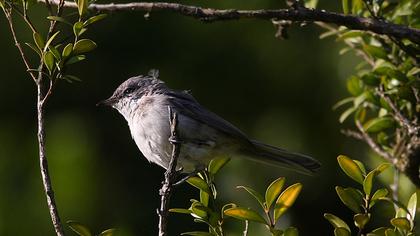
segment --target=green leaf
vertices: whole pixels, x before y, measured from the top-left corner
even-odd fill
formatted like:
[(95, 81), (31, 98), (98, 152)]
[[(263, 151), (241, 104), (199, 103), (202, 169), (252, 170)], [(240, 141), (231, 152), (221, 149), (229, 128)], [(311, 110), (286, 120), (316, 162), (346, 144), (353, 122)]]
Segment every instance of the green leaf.
[(344, 188), (337, 186), (336, 185), (336, 190), (337, 194), (344, 205), (345, 205), (354, 212), (356, 213), (360, 213), (361, 211), (360, 206), (362, 203), (362, 198), (357, 192), (357, 190), (353, 190), (352, 188)]
[(397, 233), (392, 229), (388, 229), (385, 231), (385, 235), (388, 236), (399, 236), (401, 235)]
[(364, 6), (363, 0), (352, 0), (352, 13), (356, 15), (357, 14), (358, 14), (363, 10)]
[(366, 169), (363, 163), (360, 161), (353, 159), (353, 161), (357, 164), (359, 168), (362, 172), (363, 175), (366, 175)]
[(83, 81), (79, 78), (75, 76), (71, 75), (66, 75), (61, 78), (65, 80), (68, 82), (72, 83), (74, 81), (80, 82)]
[(109, 229), (105, 230), (98, 235), (100, 236), (116, 236), (118, 233), (119, 231), (120, 230), (116, 229), (112, 228), (114, 229)]
[(238, 189), (243, 189), (249, 193), (250, 195), (254, 197), (264, 210), (266, 208), (264, 204), (264, 199), (261, 194), (251, 188), (250, 188), (243, 186), (237, 186)]
[(409, 212), (410, 216), (410, 220), (412, 220), (412, 222), (415, 218), (416, 213), (417, 209), (417, 196), (416, 192), (412, 194), (409, 200), (407, 205), (407, 209)]
[(388, 54), (382, 47), (372, 46), (374, 45), (369, 45), (365, 44), (364, 46), (363, 44), (363, 49), (369, 54), (373, 57), (376, 58), (387, 59), (388, 55)]
[(191, 214), (192, 212), (191, 210), (182, 208), (171, 208), (173, 209), (169, 209), (169, 212), (175, 213), (186, 214)]
[(73, 32), (75, 36), (75, 37), (79, 37), (81, 34), (81, 32), (83, 28), (83, 22), (79, 22), (81, 21), (77, 22), (73, 25)]
[(411, 229), (410, 222), (406, 219), (408, 218), (402, 217), (397, 217), (399, 218), (394, 218), (390, 220), (391, 224), (396, 227), (403, 230), (409, 231)]
[(386, 117), (382, 117), (374, 118), (370, 120), (363, 125), (364, 130), (369, 133), (375, 133), (391, 128), (395, 126), (395, 120), (392, 118), (388, 116), (384, 116)]
[(107, 14), (98, 14), (100, 15), (93, 16), (89, 18), (89, 19), (84, 22), (83, 26), (86, 27), (91, 24), (101, 20), (107, 17)]
[(72, 24), (64, 18), (63, 17), (53, 16), (48, 16), (47, 19), (52, 21), (56, 21), (67, 24), (68, 25), (72, 26)]
[(387, 189), (383, 188), (379, 189), (373, 194), (373, 195), (370, 202), (369, 207), (369, 208), (373, 207), (374, 204), (381, 198), (383, 198), (387, 196), (389, 192), (388, 191)]
[(198, 177), (193, 176), (193, 177), (188, 178), (187, 181), (189, 184), (199, 189), (200, 190), (205, 192), (209, 194), (210, 195), (212, 195), (211, 191), (207, 183), (202, 179)]
[(389, 228), (383, 227), (379, 227), (381, 228), (378, 228), (374, 230), (367, 234), (367, 236), (385, 236), (385, 231)]
[(42, 37), (39, 33), (35, 32), (33, 34), (33, 38), (36, 45), (40, 51), (43, 51), (44, 45), (45, 47), (44, 41)]
[(351, 236), (351, 234), (346, 228), (340, 227), (339, 228), (335, 228), (334, 231), (334, 235), (337, 236)]
[(328, 220), (333, 226), (335, 228), (343, 228), (347, 230), (347, 231), (351, 233), (350, 227), (341, 219), (338, 217), (334, 215), (329, 213), (325, 213), (324, 216), (324, 218)]
[(297, 228), (293, 227), (288, 227), (290, 228), (287, 228), (284, 232), (283, 236), (298, 236), (299, 234)]
[(348, 92), (354, 96), (357, 96), (363, 93), (363, 85), (359, 77), (355, 76), (351, 76), (347, 81), (347, 88)]
[(206, 219), (207, 217), (211, 212), (211, 210), (203, 205), (202, 203), (197, 201), (198, 202), (193, 202), (190, 208), (190, 209), (192, 212), (193, 216), (197, 218)]
[(365, 193), (365, 194), (370, 196), (373, 184), (373, 180), (376, 175), (377, 175), (375, 170), (372, 171), (368, 174), (364, 180), (363, 185), (363, 189)]
[(54, 55), (49, 51), (44, 54), (44, 63), (49, 71), (51, 73), (54, 67)]
[(347, 110), (343, 112), (339, 118), (339, 122), (342, 123), (353, 113), (359, 108), (355, 107), (351, 106), (353, 107), (348, 108)]
[(370, 218), (370, 214), (357, 214), (353, 217), (356, 227), (360, 228), (358, 229), (363, 229), (368, 222), (369, 222)]
[(302, 188), (302, 184), (301, 183), (297, 183), (290, 186), (281, 193), (277, 200), (275, 204), (274, 211), (274, 222), (277, 222), (279, 218), (283, 215), (285, 211), (293, 205), (300, 192)]
[(200, 231), (192, 231), (190, 232), (185, 232), (180, 234), (182, 235), (197, 236), (214, 236), (214, 235), (208, 232)]
[(211, 160), (208, 166), (208, 172), (213, 176), (217, 174), (219, 170), (225, 166), (230, 160), (230, 158), (224, 157), (218, 157)]
[(357, 164), (351, 159), (346, 156), (342, 155), (341, 155), (337, 158), (339, 165), (346, 175), (347, 175), (354, 180), (361, 184), (363, 184), (364, 178), (362, 174), (362, 172)]
[(271, 205), (275, 202), (277, 198), (280, 194), (285, 183), (285, 179), (284, 176), (273, 181), (269, 186), (266, 191), (265, 196), (265, 200), (267, 208), (268, 209), (270, 209)]
[(354, 98), (355, 97), (349, 97), (344, 99), (343, 99), (337, 102), (332, 108), (334, 110), (335, 110), (340, 107), (348, 103), (353, 102)]
[(65, 58), (69, 57), (71, 54), (73, 50), (73, 45), (74, 44), (70, 43), (66, 45), (62, 52), (62, 57)]
[(78, 0), (77, 3), (79, 15), (82, 17), (83, 16), (87, 13), (88, 7), (88, 0)]
[(60, 32), (61, 31), (58, 31), (52, 35), (45, 44), (44, 48), (44, 52), (48, 50), (47, 49), (49, 48), (49, 46), (55, 38)]
[(349, 0), (342, 0), (342, 6), (343, 12), (344, 14), (348, 14), (349, 12)]
[(364, 74), (361, 78), (361, 80), (362, 80), (364, 84), (371, 86), (378, 86), (380, 83), (381, 82), (379, 77), (377, 75), (370, 73), (366, 73), (368, 74)]
[(71, 58), (67, 60), (65, 64), (68, 65), (70, 65), (81, 61), (86, 59), (87, 58), (83, 55), (79, 55), (77, 56), (71, 57)]
[(73, 48), (73, 54), (77, 55), (89, 52), (95, 49), (97, 46), (95, 42), (89, 39), (83, 39), (76, 42)]
[(263, 217), (261, 215), (254, 211), (250, 209), (247, 209), (239, 207), (235, 207), (225, 210), (224, 213), (225, 215), (233, 217), (237, 219), (243, 220), (247, 220), (261, 223), (266, 224), (267, 224)]
[(200, 190), (200, 201), (204, 206), (208, 207), (209, 200), (210, 196), (209, 194), (205, 192)]
[(303, 5), (307, 8), (311, 8), (310, 9), (312, 8), (316, 8), (317, 4), (318, 4), (318, 0), (305, 0), (305, 4)]
[(78, 222), (69, 220), (71, 221), (69, 221), (66, 222), (67, 224), (70, 228), (72, 230), (80, 236), (92, 236), (92, 234), (90, 230), (84, 225)]
[(57, 61), (59, 61), (61, 59), (61, 55), (57, 49), (56, 47), (52, 46), (49, 47), (49, 48), (51, 52), (51, 54), (52, 52), (54, 56)]
[(352, 30), (348, 31), (344, 33), (337, 37), (337, 40), (343, 40), (347, 39), (360, 37), (364, 36), (365, 33), (363, 31), (357, 30)]

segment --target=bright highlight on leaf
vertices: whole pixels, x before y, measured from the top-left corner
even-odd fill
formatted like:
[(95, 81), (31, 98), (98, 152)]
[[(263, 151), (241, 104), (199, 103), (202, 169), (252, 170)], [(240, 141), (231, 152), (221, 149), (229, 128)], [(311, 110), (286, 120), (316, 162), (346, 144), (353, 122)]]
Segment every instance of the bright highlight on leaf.
[(210, 195), (212, 194), (210, 189), (207, 183), (202, 179), (198, 177), (193, 176), (193, 177), (188, 178), (187, 182), (191, 185), (205, 192)]
[(272, 182), (267, 189), (265, 195), (265, 200), (267, 207), (267, 209), (270, 209), (271, 205), (275, 202), (277, 198), (280, 194), (283, 187), (285, 183), (285, 178), (283, 177), (281, 177)]
[(266, 222), (263, 217), (253, 210), (240, 207), (233, 207), (235, 208), (230, 208), (224, 211), (224, 214), (241, 220), (247, 220), (262, 223), (266, 224)]
[(274, 221), (277, 222), (281, 215), (283, 215), (286, 210), (292, 206), (299, 194), (302, 188), (302, 184), (298, 183), (297, 183), (290, 186), (285, 190), (283, 191), (277, 200), (275, 205), (274, 212)]
[(360, 169), (358, 165), (351, 159), (343, 155), (341, 155), (337, 158), (338, 160), (338, 162), (341, 168), (345, 173), (347, 175), (354, 180), (361, 184), (363, 184), (364, 178)]

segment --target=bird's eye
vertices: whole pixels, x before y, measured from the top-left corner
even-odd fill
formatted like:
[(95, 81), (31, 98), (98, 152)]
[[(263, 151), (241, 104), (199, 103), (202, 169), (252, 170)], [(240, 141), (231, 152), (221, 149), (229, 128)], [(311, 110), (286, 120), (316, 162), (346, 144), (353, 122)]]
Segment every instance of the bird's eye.
[(132, 87), (125, 89), (123, 93), (125, 94), (123, 95), (127, 95), (131, 93), (136, 89)]

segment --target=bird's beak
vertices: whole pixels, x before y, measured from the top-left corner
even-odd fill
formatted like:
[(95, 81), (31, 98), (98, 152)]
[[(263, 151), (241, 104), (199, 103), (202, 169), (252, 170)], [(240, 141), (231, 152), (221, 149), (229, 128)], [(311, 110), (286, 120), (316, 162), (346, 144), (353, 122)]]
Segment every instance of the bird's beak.
[(118, 100), (118, 99), (114, 97), (111, 97), (107, 99), (99, 102), (95, 105), (97, 106), (113, 106)]

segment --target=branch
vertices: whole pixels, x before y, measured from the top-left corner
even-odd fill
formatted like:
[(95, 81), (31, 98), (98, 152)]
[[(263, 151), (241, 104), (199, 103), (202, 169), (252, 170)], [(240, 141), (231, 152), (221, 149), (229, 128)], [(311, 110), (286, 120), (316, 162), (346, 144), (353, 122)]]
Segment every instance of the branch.
[(28, 72), (34, 81), (36, 81), (36, 79), (35, 75), (31, 72), (30, 71), (31, 69), (28, 60), (25, 55), (23, 49), (20, 44), (17, 38), (13, 23), (11, 9), (9, 12), (8, 10), (4, 8), (3, 10), (4, 12), (10, 28), (15, 45), (17, 47), (21, 57), (25, 65)]
[(48, 163), (46, 155), (45, 140), (44, 112), (45, 112), (44, 106), (44, 102), (45, 96), (43, 95), (42, 86), (39, 84), (37, 84), (38, 93), (37, 96), (37, 103), (38, 125), (38, 132), (39, 154), (40, 167), (44, 189), (47, 200), (47, 204), (49, 209), (53, 225), (57, 236), (64, 236), (64, 232), (58, 212), (58, 210), (55, 202), (54, 193), (52, 187), (51, 180), (48, 169)]
[(169, 204), (173, 186), (176, 180), (177, 175), (177, 171), (176, 169), (178, 158), (180, 151), (180, 143), (179, 138), (177, 132), (177, 124), (178, 122), (177, 117), (177, 113), (173, 112), (171, 108), (168, 106), (169, 114), (169, 120), (171, 129), (171, 133), (169, 138), (169, 142), (173, 145), (171, 159), (168, 167), (165, 173), (165, 180), (160, 190), (161, 200), (161, 205), (158, 210), (159, 222), (158, 226), (159, 228), (159, 236), (163, 236), (167, 235), (167, 221), (169, 210)]
[(378, 154), (394, 165), (396, 165), (397, 161), (397, 159), (393, 158), (393, 156), (389, 153), (384, 150), (367, 134), (364, 130), (360, 122), (358, 121), (356, 121), (356, 125), (359, 131), (361, 136), (366, 143)]
[[(89, 9), (94, 11), (103, 12), (130, 11), (144, 11), (148, 12), (165, 10), (174, 12), (182, 15), (191, 17), (208, 22), (233, 20), (242, 19), (258, 19), (269, 20), (273, 19), (280, 20), (301, 21), (312, 22), (317, 21), (335, 24), (341, 26), (345, 26), (350, 29), (369, 31), (379, 34), (391, 36), (400, 39), (408, 39), (416, 44), (420, 44), (420, 30), (402, 25), (396, 24), (383, 20), (342, 14), (323, 10), (311, 9), (300, 7), (291, 9), (261, 10), (243, 10), (229, 9), (225, 10), (209, 8), (204, 8), (176, 3), (158, 2), (131, 2), (133, 3), (113, 4), (115, 3), (105, 4), (90, 4)], [(64, 7), (73, 8), (77, 8), (76, 3), (65, 0)], [(50, 4), (58, 5), (60, 0), (49, 0)], [(38, 0), (38, 2), (46, 3), (46, 0)]]

